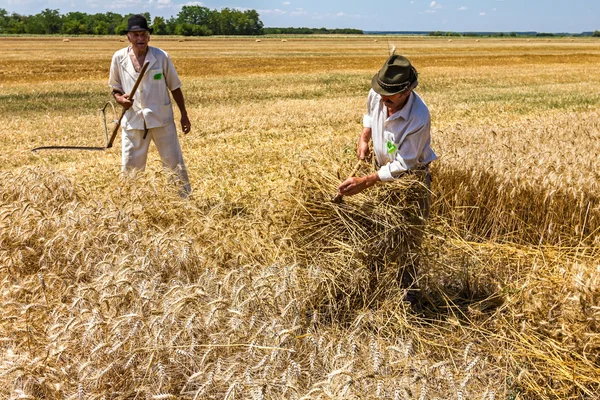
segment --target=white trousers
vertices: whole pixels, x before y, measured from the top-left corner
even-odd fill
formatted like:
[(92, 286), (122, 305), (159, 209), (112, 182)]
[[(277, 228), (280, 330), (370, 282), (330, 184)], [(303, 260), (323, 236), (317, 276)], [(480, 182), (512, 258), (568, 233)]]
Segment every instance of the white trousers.
[(145, 170), (150, 142), (154, 141), (164, 166), (170, 169), (176, 174), (182, 185), (182, 195), (186, 196), (191, 192), (191, 188), (180, 145), (178, 138), (175, 124), (172, 122), (167, 125), (162, 127), (148, 129), (147, 137), (144, 139), (144, 130), (132, 130), (122, 129), (122, 169), (123, 174), (132, 169)]

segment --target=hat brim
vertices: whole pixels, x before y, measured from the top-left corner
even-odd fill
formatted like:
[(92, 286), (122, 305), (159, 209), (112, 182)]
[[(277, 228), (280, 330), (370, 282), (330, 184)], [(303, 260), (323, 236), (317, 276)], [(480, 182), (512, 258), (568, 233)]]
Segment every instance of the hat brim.
[(392, 91), (388, 90), (384, 88), (379, 84), (378, 79), (379, 72), (377, 72), (372, 79), (371, 85), (374, 91), (380, 95), (387, 96), (391, 96), (416, 88), (419, 82), (416, 80), (407, 87), (403, 88), (402, 90)]
[(404, 90), (393, 91), (387, 90), (380, 85), (378, 81), (378, 77), (379, 73), (378, 71), (373, 77), (372, 80), (371, 85), (374, 91), (379, 94), (385, 96), (392, 96), (399, 93), (403, 91)]
[(153, 28), (146, 28), (148, 29), (141, 27), (132, 27), (132, 28), (128, 30), (128, 32), (132, 32), (147, 31), (152, 34)]

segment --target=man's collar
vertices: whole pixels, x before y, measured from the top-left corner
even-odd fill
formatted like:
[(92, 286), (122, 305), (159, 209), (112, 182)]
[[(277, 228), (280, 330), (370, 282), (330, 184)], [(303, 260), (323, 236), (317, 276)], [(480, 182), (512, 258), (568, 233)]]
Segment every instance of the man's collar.
[[(127, 57), (124, 57), (121, 61), (125, 70), (133, 79), (137, 79), (137, 73), (129, 56), (130, 51), (132, 46), (128, 46), (127, 51)], [(148, 46), (148, 50), (144, 61), (149, 63), (147, 70), (150, 70), (157, 60), (151, 50), (151, 46)]]
[(408, 120), (414, 101), (415, 95), (414, 91), (413, 90), (410, 94), (408, 99), (403, 108), (391, 115), (389, 118), (391, 120), (399, 118), (403, 118), (404, 120)]

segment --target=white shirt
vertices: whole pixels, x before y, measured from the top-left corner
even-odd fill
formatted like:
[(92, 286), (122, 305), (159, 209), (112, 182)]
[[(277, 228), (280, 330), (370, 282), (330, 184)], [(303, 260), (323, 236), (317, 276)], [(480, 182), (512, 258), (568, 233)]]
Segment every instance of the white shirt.
[[(165, 126), (174, 120), (173, 111), (169, 92), (181, 88), (181, 82), (173, 64), (167, 53), (160, 49), (149, 46), (145, 61), (149, 62), (146, 72), (134, 96), (134, 104), (125, 114), (122, 121), (122, 126), (126, 129), (141, 130)], [(139, 75), (135, 70), (129, 55), (129, 47), (118, 50), (114, 55), (112, 59), (108, 84), (112, 88), (128, 94), (130, 93)]]
[(380, 167), (378, 174), (381, 181), (392, 181), (407, 171), (416, 167), (428, 164), (438, 158), (430, 146), (431, 139), (430, 134), (430, 114), (426, 105), (417, 93), (413, 91), (404, 107), (389, 117), (387, 108), (382, 101), (381, 96), (371, 89), (367, 101), (367, 113), (363, 119), (363, 127), (371, 128), (374, 153)]

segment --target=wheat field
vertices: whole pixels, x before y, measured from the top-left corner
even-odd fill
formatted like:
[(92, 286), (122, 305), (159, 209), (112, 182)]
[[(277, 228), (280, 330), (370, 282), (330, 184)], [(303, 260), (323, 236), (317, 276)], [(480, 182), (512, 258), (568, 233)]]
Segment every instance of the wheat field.
[[(46, 145), (105, 146), (107, 137), (99, 109), (109, 100), (107, 77), (112, 53), (126, 44), (119, 38), (0, 38), (0, 302), (0, 398), (15, 399), (587, 399), (600, 398), (600, 213), (598, 161), (600, 150), (600, 47), (595, 39), (482, 39), (350, 36), (288, 37), (284, 38), (152, 38), (151, 44), (169, 52), (182, 80), (193, 132), (180, 138), (193, 190), (189, 199), (180, 199), (153, 146), (146, 171), (128, 179), (120, 176), (120, 146), (104, 151), (29, 150)], [(340, 181), (352, 170), (370, 79), (386, 58), (392, 44), (412, 61), (420, 73), (419, 93), (432, 111), (432, 146), (440, 158), (433, 166), (433, 206), (420, 253), (419, 308), (403, 303), (404, 292), (391, 277), (398, 269), (398, 258), (387, 253), (390, 236), (411, 234), (402, 221), (410, 180), (375, 187), (338, 205), (329, 201)]]

